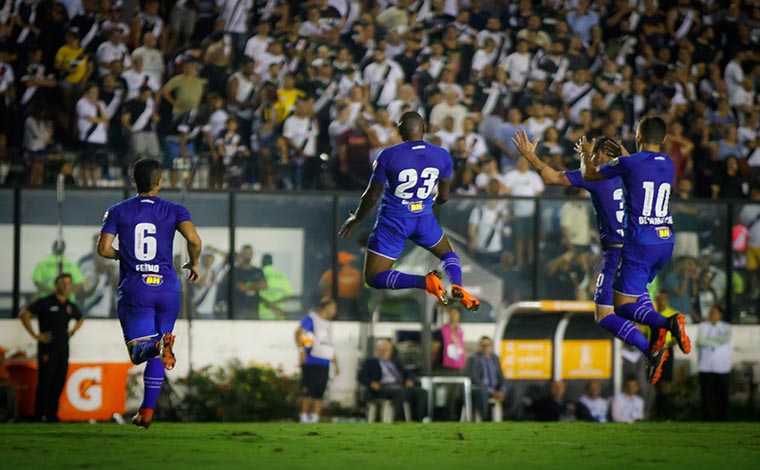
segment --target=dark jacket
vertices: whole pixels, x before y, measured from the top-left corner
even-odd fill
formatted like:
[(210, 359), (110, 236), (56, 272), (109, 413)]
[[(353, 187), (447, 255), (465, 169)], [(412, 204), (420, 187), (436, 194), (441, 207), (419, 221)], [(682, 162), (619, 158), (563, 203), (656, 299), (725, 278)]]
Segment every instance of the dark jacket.
[[(471, 380), (473, 385), (478, 386), (483, 383), (483, 372), (482, 355), (479, 353), (469, 357), (466, 364), (465, 373)], [(497, 384), (495, 388), (499, 390), (503, 390), (505, 386), (505, 381), (499, 359), (495, 354), (491, 354), (489, 358), (492, 361), (496, 378)]]
[[(363, 385), (369, 387), (372, 382), (380, 382), (382, 379), (382, 371), (379, 359), (374, 357), (365, 360), (358, 374), (358, 381)], [(397, 360), (391, 359), (398, 371), (402, 375), (404, 383), (407, 380), (414, 380), (414, 376)]]

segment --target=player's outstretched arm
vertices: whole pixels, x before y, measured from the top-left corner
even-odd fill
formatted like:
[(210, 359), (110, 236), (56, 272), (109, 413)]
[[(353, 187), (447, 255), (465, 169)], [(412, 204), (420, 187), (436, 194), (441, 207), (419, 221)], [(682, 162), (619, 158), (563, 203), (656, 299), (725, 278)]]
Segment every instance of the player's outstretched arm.
[(554, 185), (571, 186), (570, 182), (563, 172), (559, 172), (539, 160), (535, 152), (540, 139), (531, 142), (526, 131), (518, 131), (516, 135), (512, 140), (518, 150), (522, 155), (538, 173), (546, 185)]
[(384, 183), (374, 182), (370, 182), (361, 197), (360, 202), (355, 212), (350, 215), (339, 230), (339, 236), (344, 238), (350, 235), (376, 204), (383, 191)]
[(592, 156), (595, 139), (590, 142), (589, 143), (584, 135), (579, 140), (575, 147), (575, 149), (581, 157), (581, 171), (583, 178), (587, 181), (599, 181), (605, 178), (604, 177), (599, 170), (599, 168), (592, 161)]
[(190, 260), (184, 264), (183, 269), (189, 269), (188, 280), (193, 283), (197, 281), (200, 276), (198, 263), (202, 247), (202, 242), (193, 223), (190, 221), (184, 221), (179, 224), (178, 230), (186, 240)]
[(98, 242), (97, 247), (98, 254), (103, 257), (110, 259), (119, 260), (119, 252), (113, 246), (113, 242), (115, 238), (115, 235), (110, 233), (105, 232), (101, 232)]

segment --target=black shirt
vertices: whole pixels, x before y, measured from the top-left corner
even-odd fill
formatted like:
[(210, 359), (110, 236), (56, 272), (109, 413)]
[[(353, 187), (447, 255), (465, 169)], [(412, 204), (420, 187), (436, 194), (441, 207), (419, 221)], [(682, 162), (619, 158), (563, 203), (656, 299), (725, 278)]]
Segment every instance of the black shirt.
[[(260, 296), (258, 291), (252, 294), (247, 294), (235, 288), (234, 308), (238, 311), (242, 311), (244, 315), (258, 315), (259, 303)], [(234, 275), (235, 283), (241, 282), (248, 285), (265, 280), (264, 272), (260, 268), (253, 266), (246, 267), (236, 266)]]
[(82, 318), (82, 314), (78, 307), (70, 301), (60, 302), (54, 293), (35, 301), (26, 309), (38, 318), (40, 332), (50, 332), (52, 336), (51, 346), (65, 346), (68, 342), (68, 324), (70, 320), (78, 320)]

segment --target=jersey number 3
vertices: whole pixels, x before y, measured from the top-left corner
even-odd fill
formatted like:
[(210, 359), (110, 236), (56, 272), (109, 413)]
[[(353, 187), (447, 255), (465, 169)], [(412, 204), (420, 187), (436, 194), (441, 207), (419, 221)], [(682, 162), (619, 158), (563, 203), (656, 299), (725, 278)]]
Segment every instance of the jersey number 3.
[(423, 169), (419, 177), (416, 169), (406, 169), (400, 172), (398, 178), (399, 184), (394, 192), (395, 196), (404, 199), (410, 199), (415, 196), (414, 191), (408, 191), (416, 186), (421, 177), (423, 185), (416, 190), (416, 196), (419, 199), (427, 199), (433, 191), (438, 180), (439, 172), (437, 168), (428, 167)]
[(140, 223), (135, 226), (134, 237), (134, 249), (135, 257), (140, 261), (151, 261), (156, 257), (157, 247), (157, 241), (155, 236), (156, 232), (156, 226), (151, 223)]

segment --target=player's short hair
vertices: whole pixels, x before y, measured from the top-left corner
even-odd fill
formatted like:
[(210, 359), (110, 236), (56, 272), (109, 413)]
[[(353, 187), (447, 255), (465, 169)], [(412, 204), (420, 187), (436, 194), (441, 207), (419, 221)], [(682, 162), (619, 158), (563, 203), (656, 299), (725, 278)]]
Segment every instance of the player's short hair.
[(69, 273), (64, 272), (64, 273), (59, 274), (55, 279), (54, 283), (57, 284), (59, 280), (66, 278), (73, 279), (71, 274)]
[(150, 192), (158, 183), (161, 177), (161, 164), (156, 160), (147, 158), (143, 158), (136, 161), (133, 166), (133, 176), (137, 189), (138, 193)]
[(655, 116), (649, 116), (641, 119), (638, 124), (640, 133), (645, 143), (657, 145), (661, 144), (664, 140), (667, 130), (667, 126), (665, 122), (662, 118)]
[(399, 127), (399, 132), (404, 140), (411, 140), (412, 136), (416, 134), (420, 136), (424, 134), (425, 123), (422, 117), (416, 111), (408, 111), (401, 116), (398, 127)]

